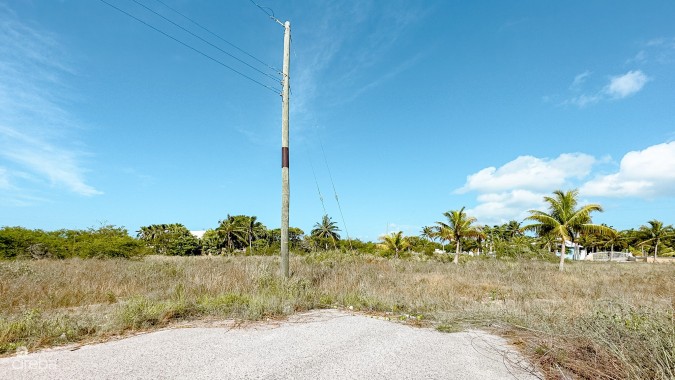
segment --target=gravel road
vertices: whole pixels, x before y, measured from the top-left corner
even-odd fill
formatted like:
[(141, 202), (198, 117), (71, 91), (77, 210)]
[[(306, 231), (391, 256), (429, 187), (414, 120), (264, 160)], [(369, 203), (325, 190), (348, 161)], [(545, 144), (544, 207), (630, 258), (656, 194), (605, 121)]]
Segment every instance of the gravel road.
[(173, 328), (102, 343), (73, 348), (60, 348), (0, 359), (0, 379), (321, 379), (537, 379), (529, 364), (501, 338), (481, 331), (470, 331), (448, 334), (425, 328), (417, 328), (364, 315), (336, 310), (320, 310), (294, 316), (285, 321), (255, 324), (244, 327), (205, 327)]

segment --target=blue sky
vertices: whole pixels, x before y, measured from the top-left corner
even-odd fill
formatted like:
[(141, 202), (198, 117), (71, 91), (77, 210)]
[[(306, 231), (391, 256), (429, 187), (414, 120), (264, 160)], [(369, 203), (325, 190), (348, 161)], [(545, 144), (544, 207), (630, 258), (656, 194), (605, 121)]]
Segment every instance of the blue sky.
[[(484, 225), (524, 218), (529, 209), (542, 207), (541, 197), (556, 189), (580, 188), (582, 201), (600, 203), (606, 210), (593, 219), (622, 229), (636, 227), (653, 218), (674, 224), (675, 158), (675, 4), (671, 1), (569, 1), (286, 1), (271, 0), (258, 2), (292, 24), (291, 85), (291, 224), (307, 231), (323, 216), (317, 183), (329, 214), (345, 231), (322, 150), (323, 146), (350, 236), (373, 241), (386, 231), (401, 230), (410, 235), (441, 219), (443, 212), (463, 206)], [(103, 223), (126, 226), (131, 232), (152, 223), (182, 223), (194, 231), (212, 228), (229, 213), (255, 215), (270, 228), (279, 227), (281, 97), (99, 1), (15, 1), (0, 3), (0, 224), (47, 229), (94, 227)], [(216, 1), (162, 0), (167, 4), (272, 67), (281, 67), (283, 29), (247, 0)], [(155, 0), (105, 0), (263, 84), (278, 88), (278, 83), (223, 53), (222, 49), (266, 73), (268, 68), (200, 29)], [(210, 42), (206, 43), (145, 9), (140, 2)]]

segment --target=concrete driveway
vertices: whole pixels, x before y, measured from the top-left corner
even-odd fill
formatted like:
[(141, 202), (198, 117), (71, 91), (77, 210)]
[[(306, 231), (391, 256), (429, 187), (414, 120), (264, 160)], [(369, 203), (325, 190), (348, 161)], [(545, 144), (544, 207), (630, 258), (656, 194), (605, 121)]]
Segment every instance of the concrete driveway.
[(252, 325), (245, 327), (210, 327), (172, 328), (113, 341), (74, 348), (60, 348), (0, 359), (0, 378), (5, 379), (482, 379), (539, 379), (528, 363), (501, 338), (481, 331), (470, 331), (448, 334), (425, 328), (416, 328), (363, 315), (335, 310), (320, 310), (294, 316), (285, 321)]

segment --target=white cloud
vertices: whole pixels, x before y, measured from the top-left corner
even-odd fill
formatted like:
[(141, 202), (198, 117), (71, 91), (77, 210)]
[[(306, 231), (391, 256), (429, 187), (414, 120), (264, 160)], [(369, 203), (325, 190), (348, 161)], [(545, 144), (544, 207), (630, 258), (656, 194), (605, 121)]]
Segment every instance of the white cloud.
[(594, 164), (598, 161), (592, 156), (581, 153), (565, 153), (554, 159), (540, 158), (532, 156), (521, 156), (499, 167), (488, 167), (468, 176), (465, 185), (456, 191), (460, 193), (477, 192), (477, 205), (466, 212), (475, 217), (483, 224), (500, 224), (513, 219), (521, 220), (528, 215), (528, 210), (543, 208), (543, 196), (555, 190), (568, 186), (571, 179), (579, 180), (588, 177)]
[(581, 178), (587, 176), (596, 160), (590, 155), (578, 153), (562, 154), (554, 160), (529, 156), (521, 156), (510, 162), (498, 168), (488, 167), (468, 176), (465, 185), (456, 191), (463, 193), (470, 191), (477, 191), (483, 193), (501, 192), (513, 189), (524, 189), (540, 191), (563, 186), (569, 178)]
[[(63, 54), (65, 50), (52, 34), (34, 28), (24, 23), (6, 6), (0, 6), (0, 111), (0, 159), (4, 172), (0, 174), (0, 196), (21, 203), (42, 199), (28, 194), (35, 191), (35, 184), (46, 181), (81, 195), (90, 196), (102, 193), (86, 183), (84, 174), (86, 170), (82, 166), (80, 149), (73, 148), (78, 142), (74, 132), (82, 128), (64, 107), (69, 93), (64, 78), (74, 73)], [(28, 181), (31, 185), (25, 186)]]
[(640, 70), (630, 71), (623, 75), (612, 77), (609, 84), (605, 87), (604, 92), (610, 97), (618, 99), (624, 98), (639, 92), (650, 79)]
[(480, 194), (477, 198), (479, 204), (475, 207), (467, 210), (468, 214), (477, 218), (480, 223), (489, 225), (502, 224), (511, 220), (522, 220), (528, 215), (528, 211), (532, 209), (539, 209), (543, 207), (543, 198), (545, 193), (534, 192), (528, 190), (517, 189), (499, 193)]
[(651, 80), (646, 74), (639, 70), (633, 70), (622, 75), (618, 75), (610, 78), (608, 83), (601, 89), (594, 92), (587, 92), (579, 94), (591, 73), (588, 71), (576, 75), (570, 86), (570, 90), (578, 94), (562, 102), (562, 105), (574, 105), (582, 108), (607, 100), (611, 100), (622, 99), (632, 95), (642, 90), (646, 84)]
[(465, 185), (455, 192), (460, 193), (476, 192), (476, 206), (467, 210), (468, 214), (476, 217), (481, 224), (501, 224), (513, 219), (523, 220), (531, 209), (544, 209), (543, 197), (558, 189), (564, 190), (578, 187), (582, 197), (634, 197), (648, 199), (660, 197), (675, 197), (675, 141), (648, 147), (642, 150), (628, 152), (622, 158), (617, 172), (605, 175), (593, 175), (592, 170), (598, 166), (611, 163), (609, 156), (598, 159), (584, 153), (562, 154), (554, 159), (539, 158), (531, 156), (521, 156), (499, 167), (488, 167), (468, 176)]
[(582, 194), (590, 196), (635, 197), (649, 198), (675, 195), (675, 141), (651, 146), (643, 150), (629, 152), (622, 158), (618, 172), (597, 177), (586, 183), (579, 189)]

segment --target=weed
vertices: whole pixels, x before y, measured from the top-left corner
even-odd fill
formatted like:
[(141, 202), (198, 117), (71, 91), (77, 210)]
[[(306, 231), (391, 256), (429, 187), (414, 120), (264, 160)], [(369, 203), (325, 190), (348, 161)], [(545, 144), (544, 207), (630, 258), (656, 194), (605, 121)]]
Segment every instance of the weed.
[(439, 331), (456, 332), (466, 327), (491, 329), (512, 341), (552, 378), (563, 373), (580, 378), (675, 378), (675, 337), (674, 324), (675, 265), (652, 265), (640, 263), (568, 263), (565, 273), (558, 273), (556, 264), (545, 261), (511, 258), (507, 261), (491, 259), (465, 259), (458, 265), (446, 262), (452, 255), (413, 256), (409, 259), (388, 259), (367, 255), (327, 252), (292, 257), (292, 278), (284, 279), (278, 276), (278, 258), (269, 256), (223, 257), (146, 257), (136, 260), (108, 259), (79, 259), (0, 262), (0, 354), (10, 354), (23, 345), (31, 349), (117, 334), (129, 330), (150, 329), (177, 321), (204, 317), (247, 320), (273, 318), (315, 308), (338, 307), (386, 315), (413, 325), (434, 324)]
[(453, 333), (463, 331), (464, 329), (463, 327), (457, 324), (449, 324), (446, 323), (436, 326), (436, 330), (445, 333)]

